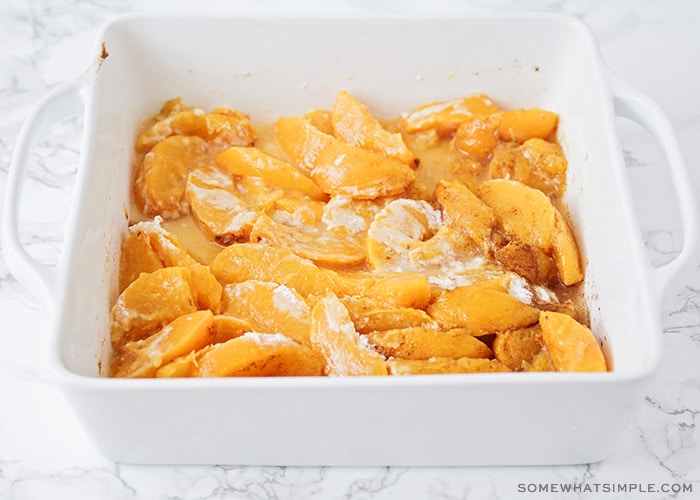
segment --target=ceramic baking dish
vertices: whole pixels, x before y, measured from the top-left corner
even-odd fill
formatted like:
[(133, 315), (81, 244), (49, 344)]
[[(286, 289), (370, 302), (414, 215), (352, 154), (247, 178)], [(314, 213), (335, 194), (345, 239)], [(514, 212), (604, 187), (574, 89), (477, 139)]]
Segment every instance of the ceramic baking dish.
[[(12, 273), (52, 305), (51, 360), (58, 382), (100, 451), (118, 462), (322, 465), (399, 465), (569, 464), (601, 460), (614, 448), (656, 368), (661, 346), (661, 306), (666, 292), (694, 262), (698, 224), (695, 204), (673, 131), (660, 109), (645, 97), (617, 80), (602, 62), (591, 32), (579, 20), (553, 15), (501, 15), (410, 17), (274, 15), (214, 16), (132, 15), (111, 20), (100, 32), (93, 65), (80, 77), (54, 90), (34, 108), (20, 136), (11, 168), (4, 213), (3, 248)], [(171, 97), (181, 96), (184, 102), (206, 108), (226, 104), (248, 113), (258, 122), (330, 105), (340, 88), (356, 94), (380, 116), (393, 117), (422, 103), (485, 92), (503, 107), (542, 107), (560, 114), (559, 139), (569, 159), (567, 199), (586, 261), (585, 295), (594, 329), (613, 371), (601, 374), (525, 373), (366, 378), (312, 378), (135, 380), (109, 379), (103, 373), (109, 357), (109, 309), (116, 296), (119, 245), (126, 232), (134, 141), (137, 126)], [(49, 267), (32, 259), (19, 242), (17, 222), (26, 163), (38, 135), (58, 119), (84, 114), (84, 136), (73, 204), (59, 264)], [(650, 265), (637, 224), (614, 117), (629, 117), (648, 128), (667, 156), (685, 231), (685, 245), (677, 259), (658, 269)]]

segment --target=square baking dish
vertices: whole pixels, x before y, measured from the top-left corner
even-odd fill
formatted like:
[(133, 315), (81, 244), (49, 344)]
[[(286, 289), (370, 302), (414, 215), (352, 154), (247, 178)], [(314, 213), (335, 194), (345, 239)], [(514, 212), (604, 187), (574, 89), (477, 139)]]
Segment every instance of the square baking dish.
[[(679, 149), (668, 121), (651, 101), (615, 78), (603, 63), (590, 30), (578, 20), (556, 15), (399, 16), (245, 15), (132, 15), (115, 18), (100, 31), (93, 64), (81, 77), (56, 89), (37, 105), (21, 133), (10, 173), (4, 213), (3, 246), (8, 264), (18, 279), (44, 297), (53, 310), (52, 363), (58, 382), (100, 451), (109, 459), (129, 463), (298, 465), (518, 465), (586, 463), (603, 459), (617, 444), (657, 366), (661, 347), (660, 318), (664, 294), (695, 262), (697, 212)], [(110, 354), (109, 310), (117, 295), (118, 249), (127, 229), (132, 177), (133, 145), (139, 123), (156, 113), (165, 100), (179, 95), (185, 103), (207, 108), (225, 104), (249, 114), (257, 123), (330, 105), (341, 88), (357, 95), (379, 116), (394, 117), (421, 104), (485, 92), (504, 108), (542, 107), (560, 114), (559, 139), (569, 161), (566, 197), (586, 265), (585, 294), (592, 325), (613, 371), (607, 373), (507, 373), (400, 377), (128, 380), (105, 377)], [(72, 208), (62, 254), (55, 267), (38, 263), (22, 248), (17, 235), (17, 216), (27, 159), (38, 134), (57, 119), (83, 113), (85, 131)], [(629, 117), (648, 128), (667, 156), (685, 231), (684, 249), (676, 260), (657, 270), (650, 265), (635, 216), (622, 153), (615, 129), (615, 116)]]

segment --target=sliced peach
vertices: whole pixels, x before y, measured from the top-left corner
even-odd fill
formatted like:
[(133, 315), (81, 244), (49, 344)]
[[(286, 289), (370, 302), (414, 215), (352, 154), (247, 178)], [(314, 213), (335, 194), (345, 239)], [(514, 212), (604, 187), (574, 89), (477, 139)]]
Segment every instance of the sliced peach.
[(516, 141), (522, 143), (529, 139), (536, 138), (545, 139), (552, 135), (556, 129), (558, 124), (558, 115), (550, 111), (537, 108), (529, 108), (502, 112), (498, 128), (498, 133), (501, 138), (508, 141)]
[(380, 298), (376, 297), (347, 296), (340, 299), (346, 307), (357, 331), (362, 334), (378, 331), (384, 331), (402, 328), (420, 327), (437, 329), (438, 325), (425, 311), (416, 308), (392, 306)]
[(215, 315), (214, 318), (215, 340), (211, 343), (220, 343), (240, 336), (249, 331), (254, 331), (253, 323), (245, 319), (230, 315), (231, 314), (226, 313), (226, 306), (225, 304), (226, 296), (222, 294), (222, 314)]
[(508, 372), (512, 371), (508, 367), (497, 360), (493, 359), (477, 358), (462, 358), (456, 359), (445, 357), (434, 357), (429, 359), (416, 360), (396, 358), (390, 359), (386, 362), (390, 375), (409, 375), (432, 374), (480, 373), (493, 372)]
[(326, 294), (317, 301), (312, 310), (310, 339), (314, 350), (321, 354), (325, 362), (325, 373), (330, 376), (339, 376), (386, 375), (387, 371), (383, 357), (369, 346), (364, 338), (357, 333), (347, 310), (336, 296), (332, 294)]
[(162, 268), (166, 267), (157, 252), (152, 246), (149, 237), (141, 232), (132, 232), (128, 238), (122, 243), (120, 251), (119, 280), (119, 294), (142, 273), (149, 273)]
[(255, 141), (257, 137), (257, 133), (248, 115), (238, 110), (225, 106), (221, 106), (212, 109), (211, 112), (205, 114), (207, 140), (216, 144), (222, 144), (226, 146), (251, 146)]
[(226, 107), (215, 108), (207, 114), (204, 110), (183, 106), (179, 98), (166, 102), (159, 115), (155, 119), (155, 123), (144, 131), (138, 138), (136, 142), (136, 151), (143, 152), (150, 150), (155, 144), (169, 136), (176, 135), (197, 136), (209, 142), (232, 146), (236, 145), (243, 146), (252, 145), (257, 135), (248, 115), (236, 110)]
[(568, 163), (562, 148), (559, 144), (538, 138), (532, 138), (525, 141), (519, 148), (520, 155), (517, 160), (516, 171), (529, 173), (528, 177), (524, 175), (524, 183), (541, 190), (550, 196), (562, 196), (566, 186), (566, 174)]
[(387, 198), (381, 198), (373, 200), (358, 200), (345, 196), (333, 196), (324, 207), (321, 221), (330, 229), (336, 229), (341, 228), (350, 234), (363, 236), (367, 233), (369, 226), (376, 214), (386, 206), (391, 200)]
[(430, 103), (415, 109), (401, 120), (401, 126), (408, 134), (433, 129), (440, 135), (448, 135), (454, 133), (462, 122), (476, 116), (483, 116), (498, 112), (499, 108), (494, 104), (488, 96), (481, 94), (477, 94), (446, 101)]
[(225, 246), (238, 242), (244, 242), (249, 241), (249, 236), (254, 222), (260, 211), (274, 203), (275, 198), (281, 196), (281, 192), (274, 192), (267, 196), (246, 196), (237, 186), (232, 178), (215, 168), (200, 169), (190, 174), (187, 181), (186, 194), (189, 201), (191, 212), (200, 227), (210, 240)]
[(492, 347), (495, 358), (510, 368), (515, 371), (553, 371), (554, 367), (544, 346), (544, 342), (539, 324), (522, 329), (509, 330), (498, 334), (492, 343)]
[(318, 376), (323, 375), (323, 360), (313, 350), (306, 346), (298, 343), (281, 334), (266, 334), (254, 332), (248, 332), (241, 336), (207, 348), (197, 355), (192, 371), (192, 376), (207, 377), (289, 376)]
[(495, 179), (484, 182), (480, 187), (477, 194), (494, 212), (505, 232), (527, 244), (537, 246), (547, 253), (551, 252), (553, 242), (556, 210), (547, 196), (540, 191), (513, 180), (503, 179)]
[(523, 362), (524, 369), (525, 371), (544, 372), (554, 371), (554, 366), (551, 357), (547, 351), (543, 349), (533, 356), (532, 360)]
[(161, 366), (180, 356), (193, 352), (211, 343), (215, 336), (213, 312), (207, 310), (203, 310), (181, 316), (172, 321), (158, 332), (142, 340), (128, 342), (118, 350), (113, 360), (112, 371), (112, 377), (153, 377)]
[(322, 132), (301, 117), (284, 117), (276, 121), (276, 135), (281, 148), (293, 161), (297, 166), (307, 173), (324, 192), (331, 195), (344, 195), (359, 199), (369, 199), (400, 194), (417, 178), (411, 168), (397, 160), (385, 157), (362, 148), (353, 146)]
[(265, 214), (261, 214), (255, 221), (250, 236), (250, 241), (254, 242), (263, 241), (268, 244), (287, 248), (302, 257), (307, 258), (320, 265), (335, 266), (341, 266), (359, 264), (366, 260), (366, 250), (363, 243), (352, 235), (342, 230), (330, 230), (322, 225), (312, 226), (298, 225), (288, 225), (280, 223)]
[(369, 333), (367, 336), (370, 343), (382, 354), (386, 357), (393, 357), (405, 359), (427, 359), (435, 357), (445, 357), (457, 359), (462, 357), (477, 358), (490, 358), (492, 354), (491, 349), (485, 344), (471, 335), (464, 329), (455, 329), (444, 331), (421, 327), (412, 327)]
[(337, 291), (338, 287), (325, 271), (316, 266), (312, 261), (298, 256), (288, 249), (257, 243), (243, 243), (230, 246), (221, 251), (210, 263), (210, 268), (219, 281), (223, 284), (234, 283), (251, 280), (267, 281), (285, 285), (296, 290), (304, 297), (311, 295), (322, 295), (327, 291)]
[(152, 272), (163, 267), (196, 265), (197, 261), (190, 255), (187, 249), (175, 235), (162, 228), (160, 216), (150, 221), (145, 221), (137, 223), (129, 227), (129, 236), (121, 245), (119, 275), (120, 283), (119, 287), (120, 293), (143, 272)]
[(381, 197), (398, 195), (404, 192), (416, 179), (416, 174), (412, 169), (403, 163), (392, 158), (387, 158), (367, 150), (349, 145), (339, 140), (330, 144), (320, 152), (311, 176), (323, 191), (331, 195), (343, 195), (358, 199), (373, 199)]
[(193, 300), (198, 309), (209, 309), (215, 314), (219, 314), (222, 294), (222, 285), (218, 282), (208, 266), (200, 265), (184, 267), (184, 275), (190, 287)]
[(406, 146), (400, 133), (390, 133), (383, 127), (366, 106), (346, 91), (340, 91), (337, 96), (332, 109), (332, 124), (335, 135), (349, 144), (364, 148), (387, 157), (393, 158), (413, 167), (417, 165), (417, 160), (414, 154)]
[(304, 114), (303, 117), (309, 121), (313, 126), (322, 132), (329, 135), (333, 135), (334, 133), (332, 119), (332, 114), (330, 110), (322, 109), (315, 109)]
[(184, 105), (180, 97), (177, 97), (166, 101), (161, 108), (159, 113), (150, 118), (143, 126), (134, 144), (136, 152), (145, 153), (158, 142), (171, 135), (173, 135), (173, 131), (171, 127), (161, 125), (157, 127), (158, 124), (190, 108)]
[[(566, 286), (581, 282), (583, 275), (578, 248), (573, 233), (561, 214), (554, 206), (546, 195), (537, 189), (531, 188), (519, 182), (504, 179), (486, 181), (479, 189), (479, 196), (494, 210), (504, 231), (527, 246), (534, 246), (547, 256), (552, 256), (556, 262), (559, 278)], [(544, 276), (548, 274), (549, 263), (535, 252), (533, 258), (538, 267), (537, 274)]]
[(242, 177), (236, 177), (234, 180), (234, 185), (243, 198), (252, 206), (267, 209), (271, 207), (279, 199), (286, 196), (284, 192), (264, 179), (259, 177), (247, 176)]
[(438, 299), (427, 308), (428, 314), (444, 329), (465, 328), (475, 337), (507, 330), (525, 327), (536, 323), (539, 317), (539, 310), (515, 299), (507, 293), (495, 289), (490, 285), (475, 285), (463, 286), (443, 292)]
[(453, 141), (454, 147), (460, 152), (477, 161), (483, 161), (488, 159), (499, 142), (497, 131), (498, 127), (498, 115), (489, 115), (485, 116), (474, 116), (462, 122), (457, 129)]
[(548, 311), (542, 311), (539, 318), (539, 323), (542, 331), (542, 335), (547, 350), (557, 371), (592, 372), (607, 371), (607, 364), (601, 348), (591, 330), (566, 314)]
[(310, 176), (315, 168), (317, 160), (322, 150), (336, 140), (332, 135), (322, 132), (307, 119), (303, 117), (281, 117), (275, 122), (274, 133), (280, 148), (295, 165)]
[(376, 215), (369, 228), (367, 238), (367, 254), (368, 262), (373, 269), (381, 269), (393, 261), (399, 261), (399, 265), (416, 246), (429, 239), (437, 232), (442, 223), (442, 214), (425, 201), (406, 199), (401, 198), (393, 201), (386, 206)]
[(191, 376), (195, 366), (197, 354), (202, 352), (206, 348), (199, 351), (193, 352), (179, 357), (169, 362), (162, 365), (156, 372), (155, 376), (158, 378), (178, 378), (189, 377)]
[(310, 318), (311, 310), (305, 299), (296, 291), (284, 285), (254, 280), (250, 280), (240, 283), (232, 283), (225, 286), (222, 299), (222, 311), (245, 321), (252, 325), (251, 331), (263, 333), (281, 333), (290, 338), (306, 345), (310, 344), (309, 340)]
[(566, 187), (566, 180), (567, 160), (559, 144), (549, 142), (538, 138), (531, 138), (518, 147), (506, 146), (500, 146), (496, 148), (489, 164), (489, 174), (491, 178), (512, 179), (540, 190), (550, 197), (561, 197)]
[(535, 246), (526, 244), (518, 240), (512, 240), (503, 245), (498, 247), (494, 252), (494, 258), (507, 269), (514, 272), (531, 283), (538, 284), (550, 284), (557, 275), (557, 267), (555, 261), (541, 249)]
[(216, 160), (218, 165), (231, 174), (242, 176), (255, 176), (260, 177), (272, 184), (288, 191), (298, 191), (316, 200), (324, 200), (328, 198), (314, 182), (314, 181), (294, 166), (267, 154), (256, 148), (246, 147), (232, 147), (218, 154)]
[(582, 281), (584, 277), (578, 246), (573, 232), (560, 212), (558, 210), (555, 215), (555, 225), (553, 245), (553, 255), (556, 262), (559, 273), (560, 280), (567, 286), (576, 284)]
[(400, 328), (418, 327), (429, 328), (437, 328), (437, 323), (424, 311), (420, 309), (410, 308), (389, 308), (375, 310), (360, 314), (353, 318), (354, 323), (359, 333), (365, 333), (390, 330)]
[(369, 296), (380, 297), (392, 304), (402, 307), (408, 307), (420, 309), (424, 308), (430, 300), (431, 292), (429, 282), (426, 276), (420, 274), (407, 272), (398, 273), (384, 272), (374, 272), (374, 277), (371, 283), (365, 282), (366, 287), (364, 292)]
[(321, 225), (324, 214), (327, 204), (322, 202), (309, 199), (308, 197), (291, 193), (278, 197), (274, 202), (265, 212), (275, 221), (290, 226), (312, 227)]
[(360, 295), (382, 299), (388, 304), (398, 307), (408, 307), (422, 309), (427, 305), (431, 298), (431, 288), (428, 278), (422, 274), (407, 272), (366, 272), (358, 271), (352, 272), (336, 271), (338, 272), (328, 271), (327, 275), (333, 280), (339, 292), (345, 295)]
[(190, 267), (170, 267), (157, 270), (151, 273), (143, 273), (121, 293), (111, 311), (111, 339), (115, 347), (129, 341), (142, 339), (152, 334), (179, 316), (200, 310), (209, 309), (215, 313), (219, 311), (222, 290), (221, 286), (206, 266), (194, 266)]
[(435, 188), (434, 197), (442, 211), (446, 223), (454, 228), (477, 244), (485, 256), (491, 255), (493, 244), (492, 234), (497, 223), (496, 215), (492, 209), (482, 201), (466, 186), (462, 183), (457, 181), (440, 181)]
[(188, 208), (185, 196), (186, 183), (189, 172), (210, 163), (206, 143), (202, 138), (173, 135), (157, 143), (144, 157), (142, 163), (138, 166), (134, 188), (135, 201), (138, 207), (145, 216), (152, 217), (159, 215), (166, 219), (176, 218), (186, 213)]
[(425, 275), (431, 283), (446, 287), (455, 287), (454, 282), (468, 275), (474, 275), (474, 271), (489, 274), (500, 269), (487, 263), (474, 242), (469, 238), (465, 238), (457, 228), (444, 223), (442, 213), (423, 200), (399, 199), (391, 202), (375, 216), (367, 235), (367, 252), (369, 265), (373, 270), (417, 273)]

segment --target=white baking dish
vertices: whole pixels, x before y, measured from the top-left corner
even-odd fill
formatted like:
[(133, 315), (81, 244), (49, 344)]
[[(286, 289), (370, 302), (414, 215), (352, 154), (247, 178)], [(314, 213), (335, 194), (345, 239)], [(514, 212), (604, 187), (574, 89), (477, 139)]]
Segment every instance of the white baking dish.
[[(58, 381), (102, 453), (114, 461), (138, 463), (181, 463), (371, 465), (565, 464), (602, 460), (616, 444), (656, 367), (660, 349), (660, 318), (663, 295), (695, 261), (698, 219), (682, 159), (669, 122), (650, 100), (618, 81), (603, 64), (590, 31), (578, 20), (552, 15), (495, 15), (434, 17), (208, 16), (146, 16), (118, 17), (101, 30), (94, 64), (82, 77), (55, 90), (36, 106), (21, 134), (11, 169), (4, 214), (3, 246), (8, 264), (18, 279), (44, 296), (53, 307), (52, 361)], [(424, 103), (484, 91), (505, 107), (544, 107), (560, 114), (560, 139), (570, 162), (566, 197), (586, 258), (585, 294), (593, 323), (613, 370), (602, 374), (525, 373), (331, 379), (326, 378), (162, 380), (109, 379), (102, 373), (109, 357), (108, 310), (117, 293), (118, 248), (127, 227), (133, 142), (138, 124), (174, 95), (202, 108), (230, 104), (260, 121), (330, 105), (339, 89), (350, 90), (381, 116), (390, 117)], [(75, 195), (63, 251), (56, 267), (34, 261), (19, 244), (17, 225), (22, 180), (36, 137), (54, 120), (83, 112), (85, 133)], [(685, 247), (676, 261), (655, 270), (648, 261), (634, 213), (622, 154), (614, 124), (615, 115), (629, 117), (648, 127), (667, 155), (685, 230)]]

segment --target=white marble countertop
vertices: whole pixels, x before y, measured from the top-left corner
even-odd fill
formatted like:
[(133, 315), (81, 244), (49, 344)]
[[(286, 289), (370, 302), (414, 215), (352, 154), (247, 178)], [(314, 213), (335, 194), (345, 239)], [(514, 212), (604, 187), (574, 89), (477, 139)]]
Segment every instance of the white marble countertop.
[[(99, 456), (86, 437), (43, 362), (46, 356), (48, 315), (41, 302), (12, 277), (4, 261), (0, 259), (0, 313), (4, 348), (0, 349), (0, 498), (24, 499), (219, 498), (445, 498), (506, 498), (697, 498), (700, 493), (700, 275), (697, 271), (672, 293), (671, 305), (663, 318), (663, 354), (660, 371), (615, 451), (604, 461), (589, 465), (558, 467), (462, 468), (324, 468), (200, 466), (136, 466), (115, 464)], [(593, 28), (607, 63), (625, 81), (648, 95), (665, 110), (676, 130), (696, 191), (700, 193), (700, 71), (696, 62), (700, 51), (700, 3), (694, 0), (535, 0), (464, 1), (402, 2), (402, 9), (469, 11), (550, 11), (578, 16)], [(3, 0), (0, 4), (0, 192), (4, 194), (8, 168), (20, 128), (35, 102), (57, 85), (71, 79), (85, 68), (92, 53), (94, 38), (101, 23), (115, 14), (140, 11), (213, 10), (257, 11), (265, 9), (393, 12), (399, 4), (388, 1), (360, 2), (209, 1)], [(59, 251), (80, 147), (81, 122), (75, 119), (58, 126), (37, 146), (37, 165), (31, 170), (22, 207), (22, 238), (32, 255), (43, 262), (54, 262)], [(682, 246), (682, 231), (661, 155), (640, 129), (620, 122), (620, 130), (643, 233), (652, 263), (660, 266), (672, 259)], [(532, 485), (548, 483), (578, 484), (580, 489), (568, 494), (522, 492)], [(605, 493), (602, 486), (617, 483), (637, 485), (632, 493)]]

